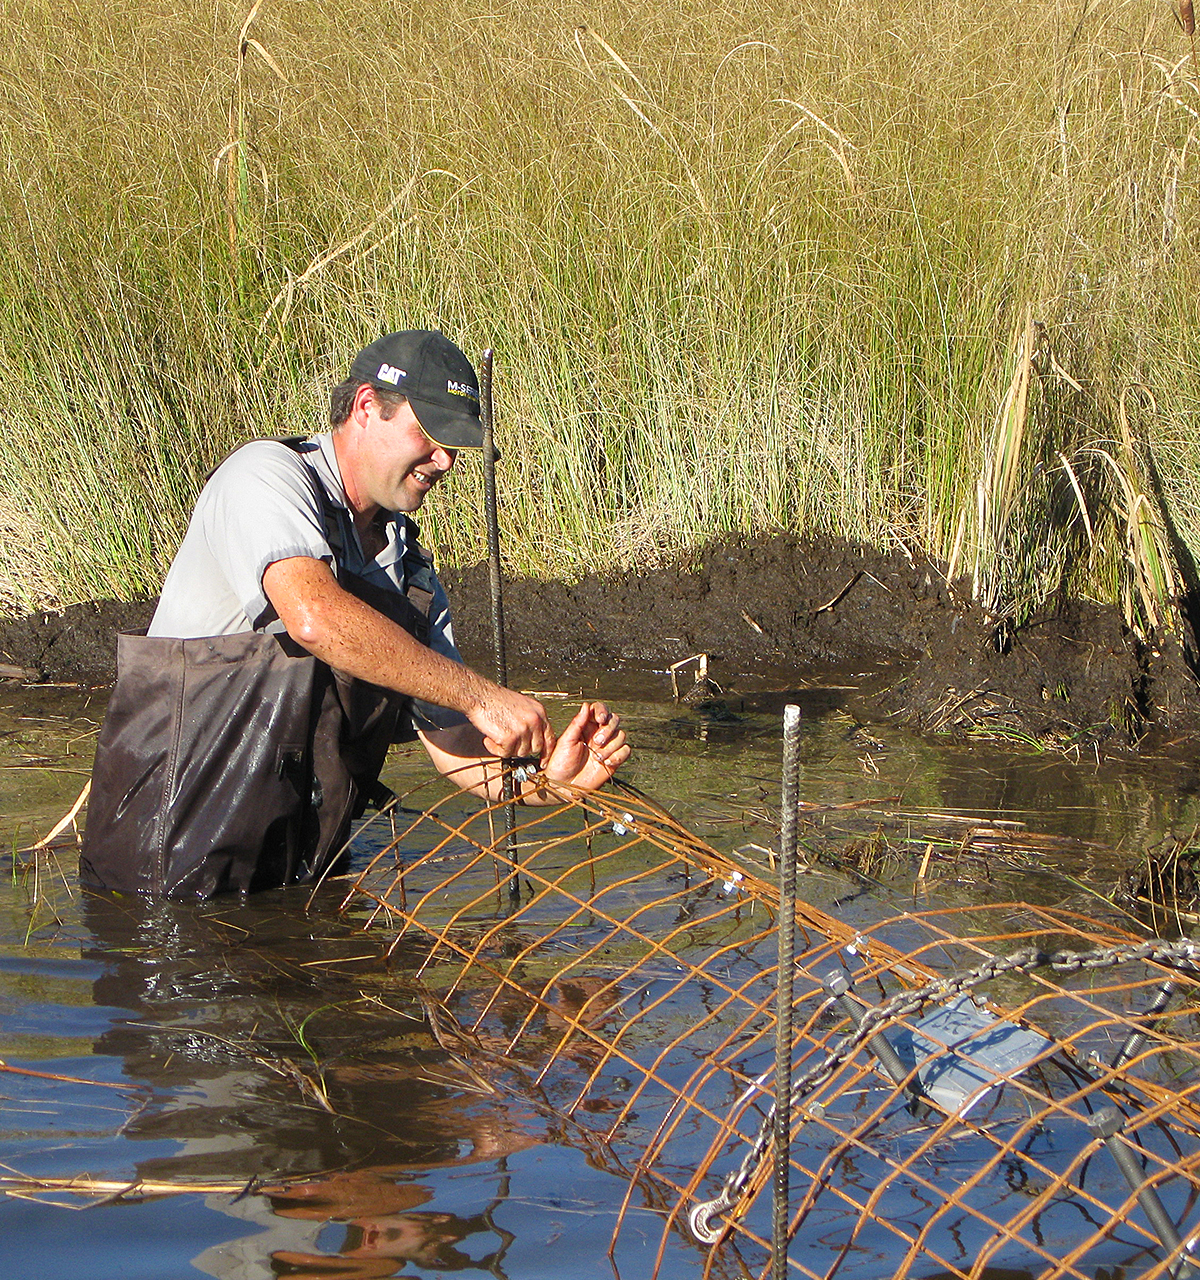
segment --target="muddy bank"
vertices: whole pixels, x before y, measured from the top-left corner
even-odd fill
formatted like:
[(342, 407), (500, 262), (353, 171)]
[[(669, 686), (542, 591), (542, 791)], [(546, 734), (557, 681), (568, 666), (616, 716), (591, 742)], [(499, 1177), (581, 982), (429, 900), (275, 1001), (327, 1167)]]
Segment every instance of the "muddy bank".
[[(1200, 732), (1200, 692), (1176, 639), (1154, 649), (1137, 644), (1114, 609), (1075, 602), (1018, 630), (1005, 653), (997, 652), (964, 585), (948, 585), (942, 567), (896, 549), (889, 552), (831, 539), (809, 540), (778, 536), (720, 542), (676, 566), (617, 577), (590, 576), (575, 584), (521, 580), (506, 584), (505, 604), (510, 663), (551, 674), (557, 669), (662, 669), (693, 654), (708, 653), (712, 678), (733, 691), (752, 674), (809, 682), (832, 670), (882, 674), (875, 706), (927, 730), (958, 732), (984, 727), (1069, 739), (1126, 741), (1153, 726), (1178, 735)], [(0, 663), (26, 669), (41, 680), (98, 686), (112, 683), (115, 631), (147, 625), (154, 602), (97, 602), (0, 624)], [(491, 620), (486, 568), (445, 572), (462, 650), (476, 660), (490, 652)]]
[[(662, 667), (695, 653), (707, 652), (715, 678), (736, 688), (740, 676), (766, 668), (807, 680), (829, 671), (880, 674), (873, 709), (926, 730), (960, 733), (987, 728), (1070, 741), (1130, 742), (1154, 727), (1178, 735), (1200, 734), (1200, 691), (1177, 639), (1148, 650), (1126, 631), (1117, 609), (1072, 601), (1053, 614), (1034, 618), (1010, 637), (1005, 653), (997, 652), (987, 620), (971, 605), (969, 582), (947, 583), (944, 566), (896, 549), (888, 552), (839, 540), (765, 537), (713, 545), (685, 565), (612, 579), (592, 576), (575, 585), (525, 582), (505, 595), (507, 631), (520, 652), (544, 655), (544, 661), (616, 667), (632, 663)], [(483, 566), (452, 576), (458, 623), (469, 640), (487, 634), (487, 576)]]

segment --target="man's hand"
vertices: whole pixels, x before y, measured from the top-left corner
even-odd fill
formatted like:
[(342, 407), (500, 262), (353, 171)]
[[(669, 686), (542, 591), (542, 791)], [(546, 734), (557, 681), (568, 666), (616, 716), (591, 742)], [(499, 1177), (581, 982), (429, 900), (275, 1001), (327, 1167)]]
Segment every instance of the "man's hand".
[(603, 702), (584, 702), (557, 742), (544, 767), (544, 774), (548, 784), (565, 783), (572, 790), (594, 791), (606, 783), (631, 754), (619, 716), (609, 711)]
[(556, 739), (543, 707), (537, 700), (519, 692), (494, 685), (487, 685), (478, 704), (462, 709), (481, 736), (484, 750), (503, 758), (534, 757), (545, 763), (555, 750)]
[[(555, 805), (579, 791), (593, 791), (604, 785), (631, 754), (619, 717), (599, 702), (585, 702), (549, 753), (537, 783), (527, 781), (519, 784), (521, 802), (532, 805)], [(451, 729), (420, 732), (420, 736), (437, 770), (460, 786), (494, 803), (501, 798), (501, 771), (497, 759), (480, 754), (485, 748), (478, 730), (472, 725), (461, 725)], [(510, 758), (519, 755), (516, 751), (503, 753)]]

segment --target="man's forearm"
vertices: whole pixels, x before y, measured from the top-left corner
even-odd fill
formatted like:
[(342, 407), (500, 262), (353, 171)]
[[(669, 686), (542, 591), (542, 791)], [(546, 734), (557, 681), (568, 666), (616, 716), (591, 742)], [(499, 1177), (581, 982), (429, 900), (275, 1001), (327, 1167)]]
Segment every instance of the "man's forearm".
[(323, 662), (354, 677), (463, 713), (481, 733), (485, 751), (502, 756), (544, 756), (554, 748), (555, 736), (543, 709), (535, 699), (499, 686), (466, 667), (431, 651), (386, 617), (341, 587), (326, 562), (304, 556), (275, 561), (263, 574), (263, 588), (290, 636)]
[(432, 651), (391, 620), (339, 586), (325, 562), (299, 556), (270, 565), (263, 577), (264, 589), (290, 636), (320, 660), (351, 676), (467, 714), (485, 695), (489, 682), (465, 666)]

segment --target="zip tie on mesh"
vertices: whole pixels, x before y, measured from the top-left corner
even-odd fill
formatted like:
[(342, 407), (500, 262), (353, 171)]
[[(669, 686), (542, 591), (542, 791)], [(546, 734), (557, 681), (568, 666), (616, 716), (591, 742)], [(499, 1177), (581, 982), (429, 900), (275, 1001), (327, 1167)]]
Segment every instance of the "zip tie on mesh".
[[(922, 987), (902, 991), (881, 1004), (865, 1008), (859, 1027), (838, 1041), (825, 1059), (793, 1082), (790, 1093), (791, 1107), (798, 1108), (802, 1099), (828, 1081), (847, 1060), (888, 1021), (910, 1016), (932, 1003), (942, 1003), (999, 976), (1048, 967), (1059, 973), (1067, 974), (1138, 962), (1156, 962), (1181, 969), (1200, 971), (1200, 944), (1152, 939), (1145, 942), (1083, 952), (1062, 951), (1048, 952), (1028, 947), (1004, 957), (993, 956), (976, 967), (950, 977), (931, 980)], [(688, 1228), (701, 1244), (717, 1244), (732, 1223), (718, 1219), (736, 1206), (767, 1156), (773, 1135), (776, 1104), (772, 1101), (742, 1161), (726, 1178), (717, 1197), (696, 1203), (687, 1214)]]

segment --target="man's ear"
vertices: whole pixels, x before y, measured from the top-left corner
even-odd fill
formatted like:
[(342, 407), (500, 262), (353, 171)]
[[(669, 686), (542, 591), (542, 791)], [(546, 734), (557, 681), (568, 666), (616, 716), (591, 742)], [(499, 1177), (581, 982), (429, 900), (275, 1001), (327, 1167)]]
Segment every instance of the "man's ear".
[(365, 426), (371, 406), (376, 403), (377, 397), (374, 389), (368, 384), (361, 384), (355, 393), (348, 418), (359, 426)]

